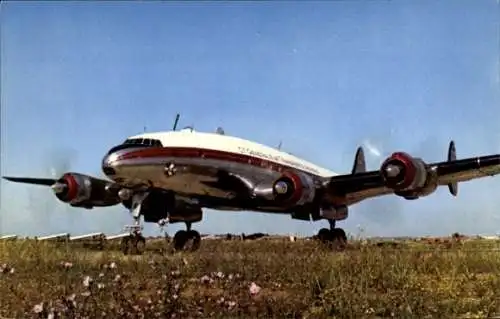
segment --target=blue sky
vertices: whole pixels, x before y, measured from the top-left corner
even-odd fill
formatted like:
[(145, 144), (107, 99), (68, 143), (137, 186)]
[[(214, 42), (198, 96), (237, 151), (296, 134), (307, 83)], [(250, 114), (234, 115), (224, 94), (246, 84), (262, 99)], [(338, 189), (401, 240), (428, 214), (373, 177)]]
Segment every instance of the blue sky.
[[(431, 161), (444, 160), (449, 139), (456, 139), (458, 156), (465, 157), (500, 152), (500, 7), (497, 1), (420, 1), (380, 1), (188, 3), (145, 2), (138, 3), (14, 2), (3, 3), (1, 13), (1, 99), (2, 175), (50, 176), (52, 168), (67, 169), (102, 176), (99, 160), (110, 147), (137, 133), (170, 129), (176, 112), (182, 113), (180, 125), (195, 125), (196, 130), (211, 131), (221, 125), (227, 133), (273, 146), (282, 141), (285, 150), (340, 173), (349, 171), (357, 145), (374, 146), (367, 154), (369, 167), (376, 170), (384, 157), (394, 150), (404, 150)], [(495, 233), (500, 231), (500, 176), (461, 184), (458, 198), (451, 197), (444, 188), (429, 197), (412, 202), (394, 197), (373, 199), (352, 207), (350, 219), (338, 224), (356, 234), (360, 224), (367, 235), (439, 235), (458, 231), (468, 233)], [(100, 231), (117, 234), (131, 218), (123, 207), (88, 210), (70, 208), (53, 197), (49, 189), (1, 182), (0, 232), (34, 235), (66, 231), (77, 233)], [(213, 233), (262, 232), (311, 234), (327, 224), (291, 220), (288, 216), (208, 211), (197, 229)], [(152, 234), (159, 233), (152, 224), (145, 229)], [(173, 232), (183, 226), (176, 225), (169, 228)]]

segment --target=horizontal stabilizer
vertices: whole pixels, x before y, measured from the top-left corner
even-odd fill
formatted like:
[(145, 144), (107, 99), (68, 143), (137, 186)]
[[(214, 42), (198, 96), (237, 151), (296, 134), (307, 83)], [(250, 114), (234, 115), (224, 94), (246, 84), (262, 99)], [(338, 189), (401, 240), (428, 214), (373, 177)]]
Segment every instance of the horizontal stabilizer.
[(2, 177), (5, 179), (14, 182), (24, 183), (31, 184), (47, 186), (51, 186), (57, 182), (57, 180), (48, 178), (36, 178), (16, 177)]
[(363, 148), (361, 147), (362, 146), (358, 147), (355, 157), (354, 164), (353, 162), (352, 174), (362, 173), (366, 172), (366, 162)]

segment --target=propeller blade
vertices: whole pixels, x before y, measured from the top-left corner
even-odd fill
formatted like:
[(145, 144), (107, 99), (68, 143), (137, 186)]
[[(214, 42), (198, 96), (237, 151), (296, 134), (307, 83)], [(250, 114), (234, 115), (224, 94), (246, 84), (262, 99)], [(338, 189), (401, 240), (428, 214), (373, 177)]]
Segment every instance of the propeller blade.
[(36, 178), (16, 177), (10, 177), (4, 176), (3, 178), (10, 181), (15, 182), (33, 184), (38, 185), (49, 186), (53, 185), (57, 180), (56, 179), (44, 178)]
[[(449, 145), (448, 152), (447, 161), (449, 162), (454, 161), (457, 159), (456, 152), (455, 142), (452, 140)], [(450, 193), (451, 193), (452, 196), (457, 196), (458, 192), (458, 183), (456, 182), (452, 183), (450, 183), (447, 185)]]

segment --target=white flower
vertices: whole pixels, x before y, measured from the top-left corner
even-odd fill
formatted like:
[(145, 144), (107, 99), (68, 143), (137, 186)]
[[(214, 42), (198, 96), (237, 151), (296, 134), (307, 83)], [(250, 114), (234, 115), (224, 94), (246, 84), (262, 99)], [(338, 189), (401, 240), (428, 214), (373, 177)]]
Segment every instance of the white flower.
[(249, 291), (251, 295), (256, 295), (261, 291), (261, 287), (256, 284), (253, 281), (250, 286)]
[(37, 304), (33, 307), (33, 311), (36, 313), (41, 313), (44, 309), (44, 303), (42, 302), (38, 304)]
[(224, 274), (223, 273), (219, 271), (220, 272), (215, 273), (215, 276), (222, 279), (223, 277), (224, 279)]
[(3, 263), (0, 267), (0, 273), (14, 273), (13, 267), (9, 266), (10, 265)]
[(213, 278), (212, 280), (208, 275), (205, 275), (199, 280), (203, 283), (211, 283), (213, 282)]
[(72, 293), (74, 294), (72, 294), (67, 297), (66, 298), (67, 302), (71, 303), (73, 307), (76, 307), (76, 303), (75, 298), (76, 300), (76, 294)]
[(89, 287), (93, 281), (93, 279), (89, 276), (85, 276), (83, 281), (83, 285), (86, 287)]

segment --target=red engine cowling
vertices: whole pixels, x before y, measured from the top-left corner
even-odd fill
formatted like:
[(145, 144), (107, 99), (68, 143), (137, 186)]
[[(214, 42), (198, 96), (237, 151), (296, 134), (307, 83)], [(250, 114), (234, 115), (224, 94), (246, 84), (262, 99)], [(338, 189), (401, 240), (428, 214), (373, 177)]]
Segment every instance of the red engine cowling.
[(286, 172), (273, 183), (272, 190), (274, 199), (288, 206), (298, 206), (313, 202), (316, 192), (316, 188), (314, 182), (311, 177), (305, 174), (292, 172)]
[(391, 188), (398, 192), (407, 191), (414, 191), (426, 187), (429, 175), (426, 165), (420, 158), (414, 158), (408, 154), (403, 152), (397, 152), (392, 154), (389, 158), (387, 158), (381, 166), (380, 171), (387, 187)]
[(120, 202), (120, 198), (115, 193), (110, 191), (110, 187), (111, 182), (76, 173), (65, 173), (52, 187), (57, 198), (61, 201), (76, 206), (86, 207), (90, 208), (94, 206), (107, 206), (114, 205)]

